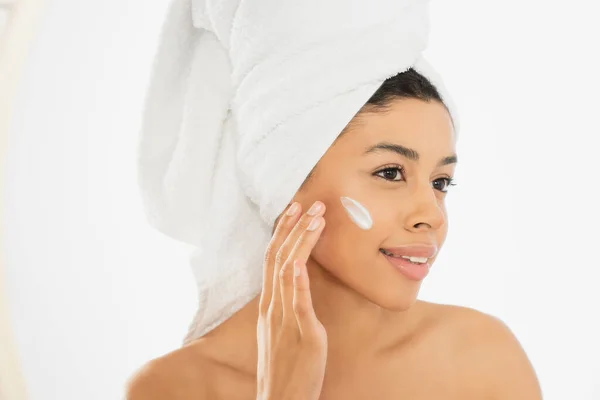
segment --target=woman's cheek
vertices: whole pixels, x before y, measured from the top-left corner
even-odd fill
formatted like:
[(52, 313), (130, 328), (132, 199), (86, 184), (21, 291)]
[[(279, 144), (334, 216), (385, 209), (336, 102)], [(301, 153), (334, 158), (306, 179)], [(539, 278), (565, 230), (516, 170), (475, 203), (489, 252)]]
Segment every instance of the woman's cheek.
[(340, 272), (342, 271), (335, 271), (336, 268), (352, 268), (353, 263), (364, 264), (372, 263), (372, 255), (378, 253), (378, 243), (372, 242), (378, 235), (374, 235), (375, 229), (361, 229), (350, 217), (345, 209), (340, 202), (337, 204), (327, 204), (327, 210), (324, 216), (326, 223), (319, 239), (312, 251), (311, 256), (317, 263), (332, 273)]

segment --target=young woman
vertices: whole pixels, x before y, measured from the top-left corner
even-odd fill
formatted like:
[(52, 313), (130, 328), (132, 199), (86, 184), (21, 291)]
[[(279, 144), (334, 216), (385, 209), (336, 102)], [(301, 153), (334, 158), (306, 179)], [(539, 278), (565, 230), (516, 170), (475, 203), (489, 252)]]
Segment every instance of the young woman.
[[(426, 272), (435, 273), (434, 263), (447, 235), (448, 221), (444, 200), (451, 189), (457, 158), (452, 120), (435, 87), (412, 69), (387, 79), (344, 130), (320, 160), (293, 199), (293, 204), (277, 219), (272, 239), (265, 252), (263, 292), (227, 321), (185, 347), (150, 362), (131, 379), (128, 388), (128, 400), (227, 399), (263, 400), (372, 399), (541, 399), (540, 388), (532, 366), (514, 335), (500, 319), (469, 308), (420, 301), (417, 297), (424, 276), (405, 274), (397, 265), (399, 256), (427, 257)], [(338, 200), (348, 194), (360, 199), (370, 212), (373, 223), (371, 230), (358, 229)]]

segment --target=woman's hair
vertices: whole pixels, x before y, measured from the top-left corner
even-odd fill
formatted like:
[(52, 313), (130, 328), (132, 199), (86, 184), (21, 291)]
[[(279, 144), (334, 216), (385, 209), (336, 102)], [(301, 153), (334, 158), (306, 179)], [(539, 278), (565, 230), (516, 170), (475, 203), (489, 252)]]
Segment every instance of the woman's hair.
[[(399, 73), (385, 80), (383, 83), (359, 111), (352, 120), (338, 136), (335, 140), (334, 144), (343, 136), (359, 125), (363, 115), (370, 113), (383, 113), (388, 112), (393, 101), (400, 99), (418, 99), (426, 102), (437, 101), (445, 106), (445, 105), (439, 93), (435, 87), (429, 80), (412, 68), (406, 71)], [(313, 176), (315, 171), (315, 165), (299, 189), (301, 190)]]
[(358, 113), (371, 112), (387, 111), (392, 101), (403, 98), (423, 100), (427, 102), (434, 100), (444, 104), (442, 99), (439, 93), (433, 84), (425, 77), (412, 68), (406, 71), (399, 73), (385, 80), (384, 82), (365, 104)]

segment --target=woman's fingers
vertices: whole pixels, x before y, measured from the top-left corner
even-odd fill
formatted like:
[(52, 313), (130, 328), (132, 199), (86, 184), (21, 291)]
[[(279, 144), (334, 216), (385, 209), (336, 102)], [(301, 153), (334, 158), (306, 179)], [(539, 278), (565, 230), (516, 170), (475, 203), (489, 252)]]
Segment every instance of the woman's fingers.
[(314, 343), (319, 343), (319, 329), (320, 323), (317, 318), (313, 307), (308, 275), (306, 269), (306, 264), (300, 261), (295, 261), (294, 266), (294, 276), (293, 280), (294, 284), (292, 307), (294, 313), (295, 319), (300, 331), (300, 335), (306, 339), (316, 339)]
[(282, 216), (277, 225), (270, 242), (265, 252), (263, 264), (263, 289), (261, 293), (260, 304), (260, 311), (265, 314), (269, 307), (273, 294), (273, 278), (275, 267), (277, 253), (297, 222), (301, 209), (301, 205), (296, 202), (290, 206)]
[[(321, 215), (324, 210), (323, 205), (316, 216), (311, 216), (308, 220), (308, 225), (299, 235), (288, 254), (280, 274), (280, 288), (282, 305), (283, 323), (296, 324), (296, 320), (293, 309), (294, 287), (294, 261), (299, 260), (302, 264), (306, 262), (312, 250), (317, 242), (324, 227), (325, 221)], [(304, 224), (299, 223), (298, 226), (302, 227)]]
[(317, 206), (312, 206), (305, 214), (301, 216), (299, 220), (285, 239), (283, 243), (277, 252), (275, 259), (275, 264), (272, 277), (273, 281), (273, 292), (269, 308), (269, 312), (272, 320), (281, 323), (283, 311), (282, 306), (281, 288), (280, 279), (281, 271), (290, 253), (301, 234), (305, 231), (314, 215), (324, 212), (324, 205), (320, 202), (316, 202)]

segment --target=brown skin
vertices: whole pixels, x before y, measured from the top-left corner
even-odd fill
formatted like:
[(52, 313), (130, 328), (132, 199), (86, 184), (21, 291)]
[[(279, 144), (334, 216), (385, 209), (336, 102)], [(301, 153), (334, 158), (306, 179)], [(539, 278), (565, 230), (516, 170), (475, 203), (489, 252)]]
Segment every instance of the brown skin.
[[(395, 270), (379, 252), (380, 248), (414, 244), (432, 244), (442, 248), (448, 228), (445, 200), (448, 178), (453, 176), (455, 164), (438, 166), (439, 160), (455, 154), (455, 135), (448, 112), (441, 103), (402, 98), (393, 102), (388, 112), (362, 114), (359, 122), (327, 151), (317, 165), (314, 175), (292, 200), (300, 202), (304, 213), (316, 200), (324, 203), (326, 224), (307, 262), (311, 298), (316, 316), (326, 330), (328, 347), (325, 373), (320, 399), (410, 398), (414, 400), (439, 398), (456, 399), (538, 400), (542, 398), (538, 381), (532, 366), (518, 341), (507, 326), (497, 318), (469, 308), (437, 304), (416, 300), (422, 282), (410, 280)], [(129, 400), (226, 399), (256, 400), (257, 336), (260, 295), (228, 320), (191, 344), (150, 362), (131, 379), (127, 388)], [(371, 230), (362, 230), (351, 221), (339, 200), (340, 196), (347, 196), (359, 201), (370, 210), (374, 223)], [(388, 150), (364, 155), (365, 148), (383, 141), (399, 144), (417, 151), (421, 157), (415, 162)], [(381, 170), (403, 166), (406, 173)]]

